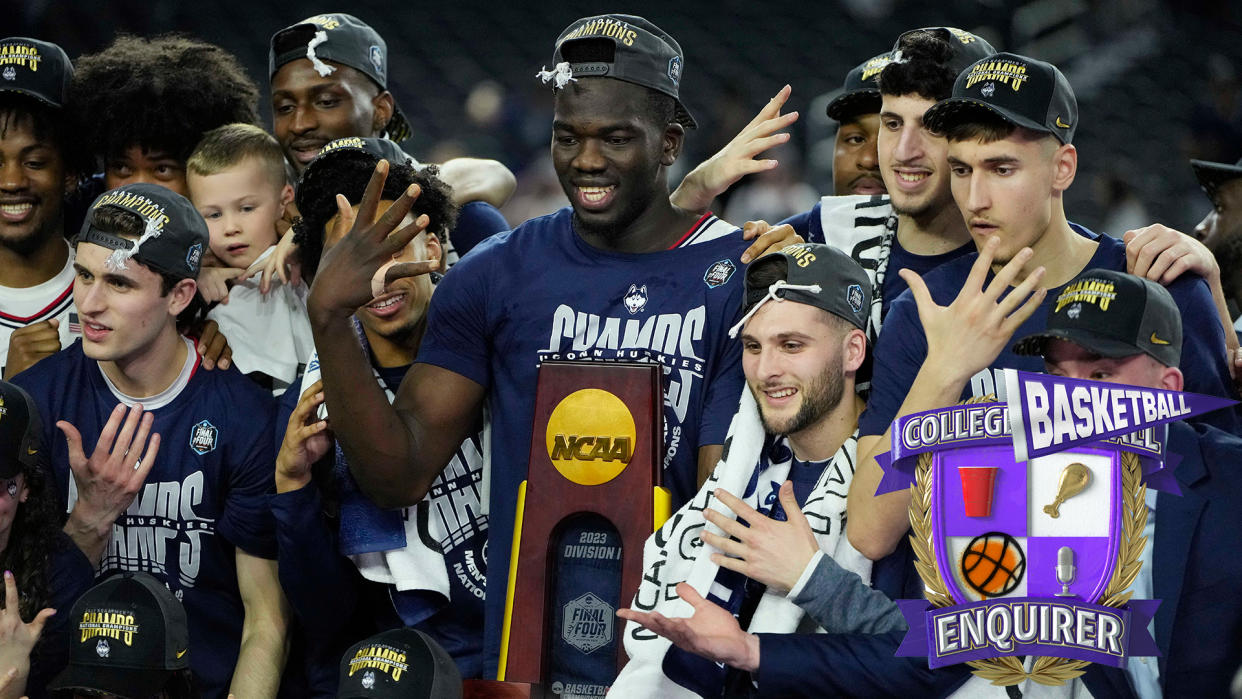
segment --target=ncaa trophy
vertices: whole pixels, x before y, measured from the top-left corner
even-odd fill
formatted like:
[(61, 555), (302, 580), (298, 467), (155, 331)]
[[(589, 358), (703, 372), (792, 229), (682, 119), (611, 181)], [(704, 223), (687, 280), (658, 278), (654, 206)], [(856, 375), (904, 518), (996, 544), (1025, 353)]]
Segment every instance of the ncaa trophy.
[(655, 364), (548, 361), (539, 369), (528, 477), (519, 490), (498, 679), (542, 686), (557, 695), (602, 695), (625, 661), (615, 609), (635, 595), (642, 573), (642, 546), (647, 537), (670, 516), (670, 497), (661, 485), (663, 404), (662, 368)]

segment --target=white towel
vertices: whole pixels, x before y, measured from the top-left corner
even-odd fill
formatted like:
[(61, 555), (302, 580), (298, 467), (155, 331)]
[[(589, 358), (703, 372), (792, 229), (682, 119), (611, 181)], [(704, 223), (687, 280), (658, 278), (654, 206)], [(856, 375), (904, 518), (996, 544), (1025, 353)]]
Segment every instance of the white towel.
[[(702, 543), (698, 536), (704, 527), (717, 534), (725, 535), (702, 516), (706, 506), (731, 517), (733, 513), (712, 495), (720, 487), (760, 509), (775, 501), (780, 485), (787, 479), (791, 460), (772, 464), (765, 453), (765, 434), (754, 398), (748, 390), (744, 390), (725, 443), (725, 455), (701, 490), (644, 544), (644, 576), (631, 608), (642, 611), (658, 611), (668, 617), (689, 617), (694, 610), (673, 592), (677, 583), (687, 581), (699, 594), (712, 599), (739, 593), (716, 581), (721, 570), (709, 557), (719, 550)], [(835, 557), (838, 563), (869, 581), (871, 563), (851, 548), (843, 535), (847, 491), (854, 472), (857, 434), (849, 437), (824, 470), (803, 507), (822, 550)], [(610, 697), (692, 697), (699, 696), (665, 675), (664, 664), (672, 643), (634, 623), (626, 623), (624, 642), (630, 660), (610, 689)], [(804, 612), (777, 590), (765, 591), (747, 628), (748, 632), (794, 633), (804, 621)], [(777, 449), (785, 449), (783, 436), (774, 443)], [(751, 493), (745, 493), (752, 480), (757, 482)]]

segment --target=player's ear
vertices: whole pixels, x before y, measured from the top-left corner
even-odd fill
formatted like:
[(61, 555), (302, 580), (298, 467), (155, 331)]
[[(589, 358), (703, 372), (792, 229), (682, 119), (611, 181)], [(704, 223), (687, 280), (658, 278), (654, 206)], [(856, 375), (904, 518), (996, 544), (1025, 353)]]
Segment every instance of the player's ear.
[(1161, 374), (1161, 387), (1168, 390), (1179, 391), (1183, 390), (1184, 384), (1184, 377), (1181, 371), (1176, 367), (1163, 367)]
[(373, 135), (378, 136), (391, 119), (395, 111), (395, 100), (391, 93), (387, 91), (382, 91), (371, 100), (374, 110), (372, 125), (372, 129)]
[(1057, 193), (1063, 192), (1069, 188), (1075, 178), (1077, 167), (1077, 150), (1072, 144), (1064, 144), (1055, 149), (1053, 156), (1054, 175), (1053, 180), (1053, 190)]
[(685, 132), (684, 128), (679, 124), (672, 122), (666, 125), (663, 136), (663, 146), (661, 158), (661, 163), (667, 167), (673, 165), (680, 154), (684, 144)]
[(429, 231), (423, 234), (425, 238), (424, 244), (425, 246), (425, 259), (429, 261), (436, 261), (440, 263), (438, 266), (439, 271), (443, 271), (443, 248), (436, 234)]
[(853, 327), (845, 337), (842, 358), (844, 372), (855, 372), (861, 367), (866, 355), (866, 336), (862, 331)]
[(170, 314), (175, 317), (188, 307), (197, 292), (197, 282), (193, 279), (181, 279), (172, 288), (167, 296), (168, 300), (168, 309)]
[(295, 192), (293, 188), (290, 184), (285, 184), (280, 193), (280, 203), (282, 207), (286, 207), (295, 199)]

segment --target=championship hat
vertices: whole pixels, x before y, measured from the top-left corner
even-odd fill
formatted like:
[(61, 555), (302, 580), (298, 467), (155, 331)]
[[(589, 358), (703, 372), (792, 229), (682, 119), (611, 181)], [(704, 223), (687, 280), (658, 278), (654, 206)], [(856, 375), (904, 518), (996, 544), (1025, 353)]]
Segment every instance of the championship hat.
[(890, 51), (870, 58), (857, 66), (847, 73), (842, 90), (827, 106), (827, 116), (839, 122), (861, 114), (879, 113), (882, 99), (878, 86), (878, 78), (884, 67), (892, 61), (892, 52)]
[(417, 167), (418, 163), (395, 143), (389, 139), (366, 137), (347, 137), (331, 141), (322, 148), (308, 167), (330, 153), (341, 151), (361, 152), (374, 156), (376, 160), (385, 159), (391, 163)]
[[(383, 90), (387, 90), (388, 54), (386, 42), (373, 28), (352, 15), (341, 13), (318, 14), (276, 32), (271, 39), (269, 54), (269, 77), (273, 77), (282, 66), (297, 59), (308, 58), (322, 77), (330, 75), (335, 69), (323, 61), (332, 61), (362, 72)], [(394, 99), (394, 114), (385, 127), (388, 137), (399, 142), (409, 137), (411, 132), (407, 119)]]
[(23, 37), (0, 38), (0, 92), (11, 92), (26, 95), (55, 108), (63, 108), (73, 73), (73, 67), (65, 52), (56, 44)]
[(1242, 178), (1242, 158), (1235, 165), (1192, 159), (1190, 162), (1201, 187), (1210, 199), (1215, 200), (1217, 189), (1222, 185), (1232, 180)]
[[(676, 39), (642, 17), (620, 14), (609, 14), (582, 18), (571, 23), (560, 35), (556, 41), (553, 59), (554, 70), (543, 70), (538, 75), (545, 83), (555, 79), (555, 88), (561, 88), (569, 81), (584, 77), (609, 77), (643, 86), (674, 98), (676, 106), (675, 121), (687, 128), (696, 128), (697, 124), (680, 100), (679, 89), (684, 67), (684, 55)], [(568, 61), (563, 55), (568, 47), (572, 58), (577, 57), (574, 47), (586, 42), (601, 44), (607, 50), (598, 54), (591, 52), (589, 58)]]
[(79, 689), (103, 691), (126, 698), (145, 698), (158, 694), (174, 674), (189, 667), (189, 643), (185, 609), (165, 586), (150, 574), (141, 572), (123, 572), (112, 576), (84, 593), (73, 606), (70, 618), (72, 643), (69, 653), (69, 664), (47, 687), (52, 690)]
[(377, 634), (350, 647), (341, 659), (338, 699), (458, 699), (462, 696), (462, 677), (453, 659), (436, 641), (423, 632), (408, 628), (400, 628)]
[[(101, 194), (91, 205), (75, 242), (94, 243), (115, 251), (108, 259), (109, 268), (123, 271), (127, 260), (132, 259), (153, 269), (180, 278), (197, 279), (201, 258), (210, 238), (203, 218), (185, 197), (160, 185), (137, 183), (120, 187)], [(115, 206), (138, 215), (144, 222), (144, 233), (135, 241), (95, 227), (95, 213), (101, 206)]]
[(1075, 95), (1064, 75), (1050, 63), (1010, 53), (999, 53), (976, 62), (960, 73), (954, 85), (951, 97), (932, 106), (924, 115), (923, 120), (928, 127), (941, 132), (957, 124), (966, 123), (981, 114), (991, 113), (1014, 125), (1052, 135), (1065, 145), (1071, 142), (1078, 123), (1078, 110)]
[(950, 47), (951, 53), (945, 65), (954, 75), (960, 74), (966, 67), (979, 60), (995, 54), (996, 50), (988, 41), (973, 33), (954, 27), (928, 27), (903, 32), (894, 44), (889, 60), (895, 63), (904, 62), (903, 52), (909, 39), (919, 33), (930, 33), (945, 41)]
[[(871, 300), (871, 283), (860, 265), (846, 254), (828, 245), (809, 243), (799, 243), (787, 246), (778, 252), (766, 255), (751, 263), (746, 272), (743, 302), (744, 317), (729, 331), (734, 336), (767, 300), (792, 301), (817, 307), (844, 319), (865, 333), (870, 314)], [(778, 260), (785, 260), (786, 278), (768, 286), (754, 281), (758, 271), (777, 263)]]
[(1161, 284), (1131, 274), (1103, 269), (1092, 269), (1081, 274), (1065, 286), (1055, 301), (1044, 331), (1021, 339), (1013, 347), (1014, 354), (1043, 356), (1049, 340), (1058, 339), (1069, 341), (1103, 357), (1120, 358), (1142, 353), (1151, 356), (1165, 366), (1176, 367), (1180, 362), (1182, 342), (1182, 326), (1180, 312), (1169, 292)]
[(37, 468), (41, 442), (42, 427), (39, 413), (32, 399), (23, 389), (9, 382), (0, 381), (0, 478), (12, 478), (24, 470)]

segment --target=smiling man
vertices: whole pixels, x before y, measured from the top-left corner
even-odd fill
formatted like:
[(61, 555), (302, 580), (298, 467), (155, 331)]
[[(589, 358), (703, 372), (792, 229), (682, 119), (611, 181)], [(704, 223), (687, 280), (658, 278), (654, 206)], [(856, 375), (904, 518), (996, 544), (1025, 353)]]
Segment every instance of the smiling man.
[[(329, 141), (349, 137), (382, 137), (398, 143), (411, 136), (411, 127), (390, 90), (387, 42), (370, 26), (348, 13), (328, 13), (313, 16), (277, 32), (270, 41), (269, 70), (274, 132), (296, 177)], [(452, 231), (458, 247), (449, 238), (440, 242), (446, 246), (445, 262), (450, 264), (484, 238), (510, 228), (496, 209), (507, 201), (517, 184), (514, 175), (498, 161), (473, 158), (455, 158), (440, 165), (440, 177), (451, 186), (454, 203), (461, 208), (461, 229)]]
[[(538, 367), (543, 360), (647, 361), (664, 367), (664, 480), (679, 505), (697, 489), (697, 474), (714, 466), (742, 385), (739, 347), (727, 338), (728, 323), (741, 303), (740, 256), (748, 245), (730, 224), (676, 210), (670, 203), (666, 172), (680, 154), (686, 129), (695, 123), (678, 99), (684, 59), (677, 42), (650, 22), (634, 16), (608, 15), (575, 20), (558, 39), (548, 80), (557, 88), (552, 135), (552, 160), (571, 206), (485, 241), (444, 278), (433, 297), (419, 354), (391, 405), (374, 381), (367, 361), (353, 346), (352, 313), (372, 300), (371, 276), (418, 228), (410, 229), (377, 246), (410, 208), (407, 195), (372, 225), (378, 191), (364, 199), (355, 228), (324, 256), (313, 285), (309, 305), (333, 428), (361, 488), (381, 507), (404, 507), (420, 501), (489, 405), (492, 424), (488, 565), (489, 589), (500, 590), (507, 578), (517, 486), (526, 475)], [(504, 595), (487, 595), (484, 660), (489, 673), (496, 668)]]
[(273, 406), (270, 397), (234, 369), (203, 372), (192, 342), (177, 333), (177, 318), (193, 301), (200, 262), (208, 240), (205, 222), (187, 200), (160, 185), (136, 184), (105, 193), (94, 202), (76, 242), (74, 300), (82, 319), (82, 339), (14, 378), (39, 405), (61, 506), (68, 515), (65, 529), (101, 573), (142, 570), (156, 575), (184, 603), (189, 621), (195, 679), (206, 698), (222, 699), (231, 691), (241, 696), (274, 696), (284, 661), (286, 615), (277, 575), (268, 501), (271, 484)]
[[(874, 560), (894, 549), (908, 528), (909, 493), (874, 494), (883, 473), (873, 456), (888, 450), (890, 422), (900, 416), (953, 404), (962, 399), (1003, 393), (1002, 369), (1041, 370), (1040, 360), (1016, 355), (999, 344), (1012, 333), (1029, 334), (1041, 331), (1056, 296), (1085, 268), (1127, 269), (1127, 250), (1122, 242), (1067, 222), (1062, 198), (1076, 175), (1078, 152), (1072, 144), (1079, 117), (1074, 93), (1064, 75), (1052, 64), (1004, 52), (975, 63), (957, 77), (952, 98), (939, 103), (922, 117), (927, 127), (947, 138), (953, 198), (979, 252), (952, 261), (921, 277), (908, 270), (901, 272), (911, 288), (894, 303), (876, 347), (876, 372), (868, 405), (860, 420), (860, 467), (850, 493), (850, 542)], [(1225, 337), (1208, 284), (1195, 273), (1183, 273), (1166, 285), (1187, 322), (1181, 357), (1187, 391), (1227, 397), (1235, 396), (1225, 360)], [(1236, 432), (1242, 425), (1235, 409), (1202, 415), (1202, 421)]]

